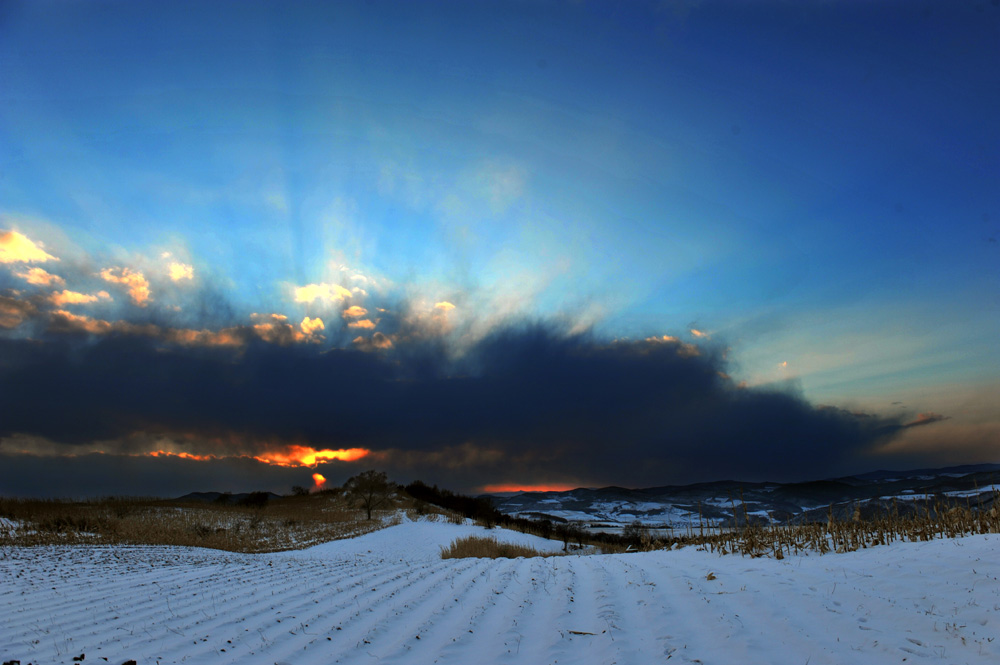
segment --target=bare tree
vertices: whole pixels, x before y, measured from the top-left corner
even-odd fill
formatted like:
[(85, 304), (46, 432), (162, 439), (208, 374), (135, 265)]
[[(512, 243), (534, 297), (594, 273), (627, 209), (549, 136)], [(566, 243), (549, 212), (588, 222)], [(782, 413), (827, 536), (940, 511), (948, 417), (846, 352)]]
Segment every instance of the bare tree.
[(351, 478), (345, 483), (344, 488), (349, 496), (359, 501), (366, 511), (368, 520), (372, 520), (372, 511), (387, 504), (393, 492), (394, 485), (388, 481), (386, 473), (369, 470)]
[(642, 537), (644, 533), (642, 523), (638, 520), (634, 520), (622, 530), (622, 538), (628, 541), (632, 545), (637, 547), (640, 545)]

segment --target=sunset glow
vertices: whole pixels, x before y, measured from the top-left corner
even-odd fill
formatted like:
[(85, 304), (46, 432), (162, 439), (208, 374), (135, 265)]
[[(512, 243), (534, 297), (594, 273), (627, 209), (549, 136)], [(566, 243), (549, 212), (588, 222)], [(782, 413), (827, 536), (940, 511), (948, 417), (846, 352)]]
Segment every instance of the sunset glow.
[(220, 459), (216, 456), (210, 455), (198, 455), (185, 452), (175, 452), (159, 450), (147, 453), (148, 456), (153, 457), (176, 457), (201, 461), (206, 461), (216, 459)]
[(481, 490), (484, 493), (505, 493), (528, 492), (561, 492), (576, 489), (580, 485), (560, 484), (557, 483), (553, 484), (538, 484), (534, 485), (514, 484), (495, 484), (483, 486)]
[(313, 473), (312, 477), (314, 481), (314, 491), (318, 491), (322, 489), (325, 484), (327, 480), (322, 474), (318, 473)]
[(357, 448), (333, 450), (329, 449), (319, 450), (305, 446), (293, 445), (279, 451), (273, 451), (255, 455), (254, 459), (273, 465), (284, 466), (305, 466), (312, 467), (320, 463), (335, 460), (349, 462), (358, 460), (368, 455), (371, 451), (361, 448)]
[[(333, 461), (352, 462), (363, 458), (370, 454), (370, 450), (357, 448), (336, 450), (318, 450), (304, 446), (294, 445), (281, 450), (269, 452), (258, 455), (227, 455), (223, 456), (209, 455), (201, 455), (185, 452), (176, 452), (161, 450), (152, 451), (144, 454), (151, 457), (176, 457), (193, 460), (204, 461), (227, 458), (249, 458), (271, 465), (287, 467), (314, 467), (318, 464)], [(321, 474), (317, 473), (312, 476), (318, 487), (325, 479)]]

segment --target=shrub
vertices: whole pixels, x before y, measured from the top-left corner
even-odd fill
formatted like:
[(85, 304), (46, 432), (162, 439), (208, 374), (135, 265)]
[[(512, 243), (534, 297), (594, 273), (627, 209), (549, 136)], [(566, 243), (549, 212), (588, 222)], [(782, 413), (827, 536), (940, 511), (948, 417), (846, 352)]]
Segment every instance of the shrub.
[(460, 558), (506, 558), (555, 556), (557, 553), (540, 552), (529, 546), (502, 542), (493, 537), (469, 536), (454, 540), (447, 548), (442, 547), (441, 559)]

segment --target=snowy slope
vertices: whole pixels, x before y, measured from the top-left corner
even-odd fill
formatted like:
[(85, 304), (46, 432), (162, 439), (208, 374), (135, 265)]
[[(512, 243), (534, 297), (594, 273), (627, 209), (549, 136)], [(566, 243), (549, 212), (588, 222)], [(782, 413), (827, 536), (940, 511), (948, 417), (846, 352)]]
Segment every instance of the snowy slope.
[[(714, 663), (888, 663), (927, 657), (950, 663), (995, 663), (1000, 657), (1000, 536), (981, 536), (924, 543), (903, 543), (846, 554), (753, 560), (687, 549), (669, 552), (505, 560), (440, 560), (440, 548), (458, 536), (484, 531), (478, 527), (426, 522), (406, 523), (351, 540), (332, 542), (299, 552), (263, 555), (240, 555), (199, 549), (159, 547), (97, 548), (70, 547), (10, 548), (0, 551), (0, 656), (26, 663), (68, 662), (83, 653), (87, 662), (208, 663), (611, 663), (691, 662)], [(490, 532), (506, 539), (558, 550), (561, 544), (498, 529)]]

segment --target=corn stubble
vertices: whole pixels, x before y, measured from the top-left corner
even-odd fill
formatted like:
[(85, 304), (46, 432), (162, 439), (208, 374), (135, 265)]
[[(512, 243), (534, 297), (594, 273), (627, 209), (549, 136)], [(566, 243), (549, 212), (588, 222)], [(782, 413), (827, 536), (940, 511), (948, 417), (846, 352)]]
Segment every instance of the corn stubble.
[(881, 512), (875, 511), (863, 516), (860, 506), (855, 506), (850, 519), (838, 519), (831, 505), (826, 521), (784, 525), (753, 523), (746, 512), (745, 504), (733, 505), (733, 524), (727, 527), (700, 527), (700, 534), (689, 534), (687, 541), (714, 552), (739, 554), (752, 557), (771, 556), (780, 560), (787, 554), (845, 552), (896, 542), (914, 542), (1000, 532), (1000, 493), (994, 490), (990, 501), (973, 506), (968, 500), (964, 505), (943, 498), (909, 502), (909, 508), (901, 514), (899, 501), (893, 499)]
[[(886, 503), (881, 511), (868, 508), (865, 515), (857, 504), (848, 519), (838, 519), (832, 505), (828, 510), (826, 520), (791, 524), (762, 523), (751, 519), (743, 502), (732, 501), (733, 520), (729, 525), (706, 524), (703, 520), (696, 526), (662, 537), (649, 530), (640, 530), (625, 542), (591, 541), (586, 533), (580, 540), (591, 549), (577, 552), (610, 554), (651, 551), (692, 546), (715, 553), (781, 559), (792, 554), (846, 552), (897, 542), (915, 542), (1000, 532), (1000, 493), (994, 490), (990, 499), (975, 506), (968, 500), (964, 504), (943, 498), (918, 501), (909, 500), (904, 511), (896, 500)], [(552, 556), (541, 552), (505, 553), (504, 545), (472, 537), (455, 541), (450, 547), (442, 550), (442, 558), (481, 557)]]

